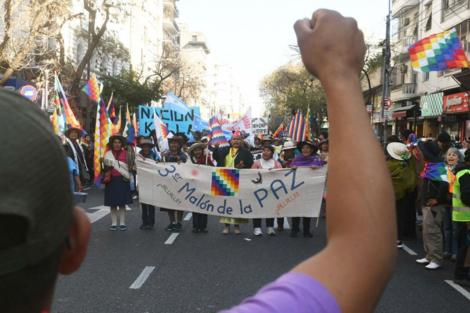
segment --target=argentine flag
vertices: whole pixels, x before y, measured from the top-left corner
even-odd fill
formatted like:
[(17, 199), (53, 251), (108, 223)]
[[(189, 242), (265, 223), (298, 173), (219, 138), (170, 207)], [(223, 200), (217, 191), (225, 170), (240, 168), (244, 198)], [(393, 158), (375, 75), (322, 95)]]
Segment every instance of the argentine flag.
[(186, 104), (180, 99), (175, 95), (169, 92), (168, 93), (164, 102), (163, 108), (168, 110), (172, 110), (184, 115), (188, 113), (190, 110), (189, 106)]

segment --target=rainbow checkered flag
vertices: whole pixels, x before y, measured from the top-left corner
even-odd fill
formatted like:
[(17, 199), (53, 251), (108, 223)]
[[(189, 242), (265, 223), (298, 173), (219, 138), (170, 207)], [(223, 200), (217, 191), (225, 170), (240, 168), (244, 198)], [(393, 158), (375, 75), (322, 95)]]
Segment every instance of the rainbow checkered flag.
[(442, 71), (455, 68), (468, 68), (469, 66), (468, 60), (464, 51), (460, 40), (457, 35), (455, 28), (443, 32), (432, 35), (417, 42), (409, 47), (408, 50), (412, 64), (413, 70), (417, 72), (421, 72)]
[(101, 190), (101, 167), (100, 158), (103, 158), (105, 153), (107, 150), (110, 136), (114, 134), (114, 129), (109, 122), (109, 117), (107, 113), (106, 106), (104, 102), (100, 101), (98, 104), (96, 119), (95, 130), (94, 160), (94, 171), (95, 183)]
[(229, 146), (229, 144), (221, 127), (216, 117), (212, 117), (209, 122), (209, 126), (211, 131), (210, 134), (210, 140), (209, 142), (211, 146), (215, 147), (216, 142), (217, 143), (221, 144), (218, 146), (222, 147)]
[(97, 103), (99, 103), (101, 99), (101, 95), (102, 87), (101, 83), (98, 80), (95, 75), (92, 75), (88, 82), (82, 89), (82, 91), (86, 93), (89, 96), (90, 100), (94, 101)]

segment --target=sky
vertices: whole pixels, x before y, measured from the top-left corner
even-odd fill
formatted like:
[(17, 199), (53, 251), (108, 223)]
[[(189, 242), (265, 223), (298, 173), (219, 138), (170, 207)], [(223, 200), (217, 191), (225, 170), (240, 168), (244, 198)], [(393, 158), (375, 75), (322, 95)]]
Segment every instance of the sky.
[(246, 100), (251, 105), (254, 117), (260, 117), (264, 111), (264, 102), (259, 96), (259, 83), (264, 77), (291, 60), (294, 56), (294, 52), (289, 49), (289, 45), (297, 44), (293, 26), (296, 20), (311, 16), (316, 9), (324, 8), (336, 10), (345, 15), (356, 19), (360, 28), (364, 31), (366, 40), (377, 41), (385, 36), (385, 22), (388, 9), (388, 0), (330, 0), (326, 1), (300, 0), (179, 0), (177, 4), (180, 14), (178, 22), (187, 23), (191, 31), (200, 31), (204, 34), (212, 54), (223, 63), (227, 63), (233, 68), (236, 75), (239, 79), (239, 85)]

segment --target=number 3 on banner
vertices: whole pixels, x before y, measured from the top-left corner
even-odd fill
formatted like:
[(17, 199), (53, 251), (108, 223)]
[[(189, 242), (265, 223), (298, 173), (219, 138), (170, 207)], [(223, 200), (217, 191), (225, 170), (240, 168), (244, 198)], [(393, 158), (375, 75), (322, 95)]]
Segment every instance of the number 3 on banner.
[(161, 177), (166, 177), (170, 174), (175, 172), (176, 168), (174, 165), (171, 165), (172, 169), (171, 171), (167, 168), (165, 168), (166, 173), (164, 174), (163, 175), (159, 169), (158, 172), (159, 173)]

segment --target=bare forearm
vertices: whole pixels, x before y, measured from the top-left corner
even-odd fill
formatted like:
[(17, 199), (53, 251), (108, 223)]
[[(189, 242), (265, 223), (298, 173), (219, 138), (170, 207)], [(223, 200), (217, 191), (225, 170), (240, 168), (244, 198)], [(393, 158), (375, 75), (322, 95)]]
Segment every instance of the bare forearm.
[(333, 240), (343, 236), (347, 237), (356, 236), (365, 240), (369, 240), (367, 249), (372, 249), (376, 246), (391, 246), (396, 238), (395, 233), (396, 228), (394, 224), (395, 218), (393, 189), (386, 164), (377, 139), (374, 134), (366, 113), (363, 100), (358, 76), (353, 76), (326, 80), (323, 84), (328, 104), (331, 147), (329, 157), (328, 204), (330, 209), (328, 219), (328, 239)]

